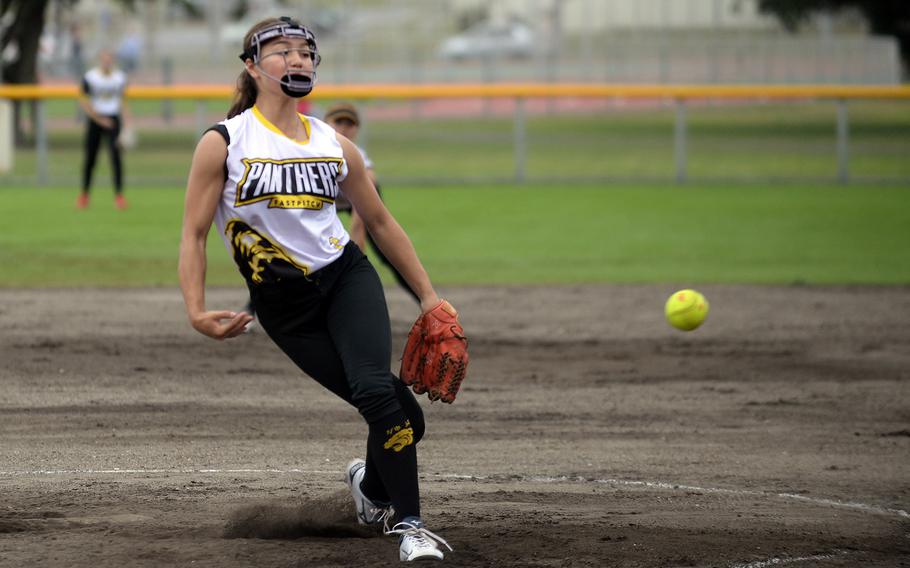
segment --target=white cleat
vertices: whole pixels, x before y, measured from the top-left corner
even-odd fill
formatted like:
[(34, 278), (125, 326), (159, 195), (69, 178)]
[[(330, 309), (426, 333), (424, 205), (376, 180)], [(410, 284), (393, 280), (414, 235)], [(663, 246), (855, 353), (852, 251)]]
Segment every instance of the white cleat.
[(443, 539), (425, 528), (423, 522), (414, 517), (408, 517), (396, 524), (390, 529), (385, 530), (386, 535), (398, 534), (400, 539), (399, 550), (399, 561), (441, 560), (445, 557), (438, 545), (442, 544), (452, 552), (452, 547)]
[(350, 489), (355, 505), (358, 523), (364, 525), (373, 525), (381, 523), (390, 517), (393, 511), (390, 503), (376, 502), (372, 501), (363, 494), (360, 486), (365, 474), (365, 462), (359, 458), (350, 462), (346, 468), (345, 481)]

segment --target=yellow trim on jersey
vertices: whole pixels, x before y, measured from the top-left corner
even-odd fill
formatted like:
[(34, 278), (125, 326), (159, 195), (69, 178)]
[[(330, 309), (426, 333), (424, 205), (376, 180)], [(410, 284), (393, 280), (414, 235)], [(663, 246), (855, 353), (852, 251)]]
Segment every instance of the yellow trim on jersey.
[[(258, 197), (240, 202), (240, 197), (242, 192), (242, 188), (246, 182), (252, 163), (256, 162), (263, 163), (268, 163), (280, 165), (289, 163), (326, 162), (337, 162), (339, 165), (339, 173), (344, 162), (343, 158), (319, 157), (312, 158), (294, 158), (282, 160), (276, 160), (264, 158), (242, 158), (241, 161), (245, 168), (240, 180), (237, 183), (235, 190), (235, 199), (234, 206), (237, 207), (276, 197), (274, 194), (264, 194)], [(300, 194), (327, 203), (334, 203), (335, 199), (328, 197), (319, 196), (310, 194)], [(279, 202), (273, 202), (269, 207), (288, 208), (298, 208), (296, 207), (283, 207), (277, 204)], [(313, 207), (301, 207), (304, 208), (313, 209)]]
[(311, 139), (311, 129), (309, 121), (305, 115), (298, 113), (298, 116), (303, 124), (305, 129), (306, 137), (306, 141), (301, 141), (288, 136), (281, 130), (266, 118), (261, 112), (255, 104), (252, 108), (253, 115), (268, 129), (298, 144), (305, 145), (309, 144)]

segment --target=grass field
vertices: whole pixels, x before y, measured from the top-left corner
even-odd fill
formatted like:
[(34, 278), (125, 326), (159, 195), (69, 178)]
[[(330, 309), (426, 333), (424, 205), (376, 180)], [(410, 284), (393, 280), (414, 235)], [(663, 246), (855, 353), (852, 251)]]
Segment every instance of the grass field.
[[(450, 284), (615, 282), (910, 283), (910, 105), (896, 102), (851, 102), (851, 175), (860, 182), (847, 188), (830, 184), (836, 174), (833, 103), (789, 102), (743, 106), (693, 106), (689, 112), (689, 171), (693, 182), (682, 187), (654, 181), (673, 179), (672, 108), (664, 107), (529, 117), (527, 127), (529, 186), (496, 183), (514, 175), (511, 117), (371, 119), (367, 139), (389, 205), (410, 234), (435, 281)], [(140, 146), (126, 155), (127, 189), (133, 207), (123, 214), (112, 209), (107, 155), (102, 151), (95, 177), (95, 205), (86, 212), (73, 211), (81, 157), (81, 132), (68, 100), (49, 104), (51, 189), (35, 186), (35, 153), (31, 148), (17, 151), (14, 172), (0, 177), (0, 206), (9, 227), (0, 237), (2, 248), (20, 253), (0, 274), (0, 286), (134, 286), (175, 284), (183, 186), (195, 138), (192, 102), (175, 104), (176, 123), (172, 128), (154, 120), (161, 108), (155, 101), (136, 104), (133, 111), (148, 127), (140, 132)], [(211, 241), (209, 282), (222, 285), (241, 283), (217, 235)], [(760, 180), (788, 180), (786, 185)]]
[[(519, 186), (450, 186), (390, 188), (385, 193), (389, 207), (409, 233), (435, 282), (442, 284), (626, 282), (833, 283), (910, 283), (910, 190), (905, 187), (861, 186), (750, 187), (632, 185), (612, 186), (567, 184)], [(0, 274), (0, 287), (175, 285), (183, 190), (175, 187), (133, 189), (129, 193), (131, 209), (116, 212), (108, 189), (97, 189), (90, 210), (74, 211), (75, 189), (4, 188), (0, 193), (0, 207), (7, 225), (0, 236), (0, 248), (12, 253)], [(208, 283), (218, 285), (242, 285), (218, 234), (211, 234)]]

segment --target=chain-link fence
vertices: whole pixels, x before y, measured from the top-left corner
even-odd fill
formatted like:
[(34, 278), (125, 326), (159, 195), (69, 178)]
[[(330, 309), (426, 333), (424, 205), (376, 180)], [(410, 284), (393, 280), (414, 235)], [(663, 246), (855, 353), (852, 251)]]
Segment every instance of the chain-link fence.
[[(620, 181), (675, 182), (851, 181), (908, 183), (910, 174), (910, 99), (906, 90), (893, 91), (903, 98), (879, 100), (799, 97), (763, 99), (760, 93), (732, 99), (710, 96), (712, 86), (701, 96), (674, 97), (671, 91), (649, 97), (536, 97), (384, 98), (381, 90), (359, 103), (365, 121), (358, 142), (372, 155), (381, 179), (398, 184), (532, 182), (609, 182)], [(134, 185), (184, 184), (194, 144), (203, 129), (224, 117), (227, 100), (175, 100), (164, 118), (160, 99), (140, 99), (132, 102), (139, 143), (127, 153), (127, 180)], [(0, 176), (4, 184), (77, 185), (81, 166), (83, 128), (73, 100), (49, 100), (41, 104), (38, 128), (17, 152), (12, 171)], [(326, 100), (317, 99), (308, 113), (319, 116)]]
[[(242, 67), (236, 57), (243, 34), (262, 15), (293, 14), (316, 29), (323, 58), (317, 92), (329, 86), (368, 83), (426, 84), (582, 83), (587, 84), (897, 84), (900, 64), (894, 39), (867, 36), (857, 18), (827, 19), (802, 36), (789, 36), (769, 17), (758, 13), (755, 0), (505, 0), (493, 3), (474, 0), (270, 0), (182, 2), (199, 8), (196, 17), (166, 0), (137, 1), (133, 12), (110, 0), (82, 0), (77, 3), (51, 2), (41, 62), (44, 83), (73, 84), (98, 47), (111, 47), (131, 73), (132, 85), (200, 84), (231, 85)], [(367, 120), (361, 140), (376, 160), (381, 176), (396, 183), (576, 180), (848, 180), (905, 181), (910, 178), (910, 107), (903, 101), (735, 100), (704, 98), (679, 106), (673, 98), (479, 98), (389, 100), (378, 94), (359, 103)], [(126, 158), (129, 183), (148, 185), (182, 183), (199, 129), (223, 118), (227, 101), (160, 100), (133, 101), (140, 143)], [(80, 167), (82, 119), (73, 100), (49, 100), (39, 108), (23, 103), (25, 138), (16, 150), (13, 170), (0, 176), (4, 183), (76, 184)], [(311, 112), (318, 116), (323, 102), (317, 100)]]

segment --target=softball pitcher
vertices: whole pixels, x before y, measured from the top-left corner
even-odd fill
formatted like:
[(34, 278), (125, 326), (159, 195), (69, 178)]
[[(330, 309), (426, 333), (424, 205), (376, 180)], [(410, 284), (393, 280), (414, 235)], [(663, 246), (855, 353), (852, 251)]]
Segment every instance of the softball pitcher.
[(390, 372), (391, 347), (389, 318), (381, 284), (372, 264), (351, 240), (337, 216), (335, 202), (341, 189), (357, 210), (377, 244), (418, 296), (423, 314), (442, 305), (405, 232), (386, 209), (370, 182), (357, 147), (322, 121), (296, 113), (297, 100), (313, 90), (320, 58), (313, 32), (288, 17), (260, 21), (246, 33), (241, 58), (245, 67), (238, 80), (236, 98), (227, 118), (204, 134), (197, 145), (188, 179), (178, 273), (189, 319), (196, 331), (218, 340), (239, 336), (252, 318), (248, 313), (207, 309), (204, 295), (206, 235), (214, 221), (247, 284), (260, 324), (273, 340), (304, 372), (357, 409), (369, 426), (365, 459), (351, 461), (345, 472), (360, 524), (384, 523), (386, 534), (399, 535), (399, 560), (443, 559), (442, 545), (452, 550), (444, 540), (427, 529), (421, 519), (416, 447), (424, 432), (424, 417), (412, 392)]

